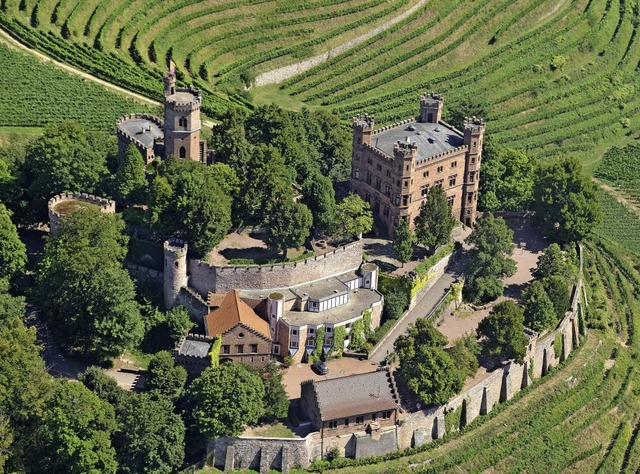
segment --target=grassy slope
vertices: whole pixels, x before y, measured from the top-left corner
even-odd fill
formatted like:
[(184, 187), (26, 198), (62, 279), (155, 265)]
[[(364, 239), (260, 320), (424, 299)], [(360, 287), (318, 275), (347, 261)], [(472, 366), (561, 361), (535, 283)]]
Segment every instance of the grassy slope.
[(0, 42), (0, 82), (7, 85), (0, 94), (0, 139), (7, 138), (12, 134), (30, 134), (39, 133), (39, 128), (20, 128), (24, 127), (41, 127), (47, 124), (68, 120), (75, 120), (92, 129), (112, 130), (116, 119), (126, 113), (150, 111), (149, 107), (133, 101), (93, 83), (73, 75), (49, 64), (45, 64), (29, 55), (12, 49)]

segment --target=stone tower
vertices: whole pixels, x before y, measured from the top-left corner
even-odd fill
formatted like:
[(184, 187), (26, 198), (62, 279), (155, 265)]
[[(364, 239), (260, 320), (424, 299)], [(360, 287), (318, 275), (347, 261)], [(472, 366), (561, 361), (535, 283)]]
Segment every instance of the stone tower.
[(374, 116), (370, 116), (366, 114), (362, 116), (358, 114), (354, 119), (353, 126), (354, 137), (353, 139), (354, 147), (360, 145), (365, 144), (370, 145), (374, 124)]
[(462, 199), (462, 204), (460, 220), (466, 225), (470, 226), (474, 224), (476, 219), (476, 208), (480, 176), (481, 156), (485, 123), (482, 119), (473, 117), (465, 119), (464, 136), (464, 145), (468, 146), (465, 161), (464, 185)]
[(171, 239), (164, 242), (163, 248), (164, 250), (164, 297), (165, 309), (169, 309), (177, 305), (177, 297), (183, 287), (187, 287), (188, 282), (187, 269), (187, 254), (188, 246), (186, 242), (176, 239)]
[(201, 124), (200, 115), (202, 100), (201, 91), (189, 88), (176, 88), (176, 77), (174, 72), (170, 72), (163, 75), (165, 100), (164, 105), (164, 134), (165, 156), (171, 155), (181, 158), (188, 158), (194, 160), (202, 160), (200, 135)]
[(420, 116), (419, 121), (423, 123), (438, 123), (441, 121), (444, 99), (442, 95), (433, 92), (429, 94), (425, 93), (420, 96)]

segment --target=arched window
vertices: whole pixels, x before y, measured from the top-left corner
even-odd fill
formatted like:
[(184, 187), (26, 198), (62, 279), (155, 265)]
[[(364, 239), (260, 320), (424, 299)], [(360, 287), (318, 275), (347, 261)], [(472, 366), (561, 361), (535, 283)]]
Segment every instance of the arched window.
[(187, 126), (187, 119), (184, 117), (180, 117), (179, 120), (179, 127), (183, 127), (186, 128)]
[(186, 150), (184, 146), (181, 146), (179, 152), (179, 157), (181, 158), (185, 158), (186, 156)]

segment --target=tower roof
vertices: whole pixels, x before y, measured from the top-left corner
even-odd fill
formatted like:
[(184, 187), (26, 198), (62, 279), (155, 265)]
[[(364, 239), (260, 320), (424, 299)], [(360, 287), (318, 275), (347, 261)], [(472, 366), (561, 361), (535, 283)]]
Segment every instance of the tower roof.
[(239, 324), (254, 330), (261, 335), (268, 338), (271, 338), (269, 325), (266, 321), (259, 317), (251, 307), (240, 298), (240, 293), (236, 290), (231, 290), (224, 298), (218, 308), (210, 312), (205, 318), (205, 327), (207, 336), (213, 337), (223, 334)]
[(390, 157), (394, 157), (394, 148), (398, 142), (405, 143), (410, 143), (417, 146), (417, 159), (420, 160), (429, 158), (444, 153), (448, 152), (463, 146), (463, 136), (459, 131), (442, 122), (438, 123), (426, 123), (415, 121), (403, 123), (395, 126), (387, 127), (379, 131), (374, 132), (372, 139), (371, 145), (380, 150)]

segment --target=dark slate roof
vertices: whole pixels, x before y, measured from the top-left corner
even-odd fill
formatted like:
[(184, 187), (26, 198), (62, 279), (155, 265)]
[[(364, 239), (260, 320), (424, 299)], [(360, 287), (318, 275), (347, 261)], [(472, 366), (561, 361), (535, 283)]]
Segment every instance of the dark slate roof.
[(159, 138), (163, 138), (164, 134), (162, 129), (155, 123), (150, 120), (141, 118), (134, 118), (123, 121), (120, 127), (126, 134), (140, 141), (148, 148), (152, 148), (154, 145), (154, 139)]
[(372, 372), (313, 382), (320, 412), (320, 416), (323, 421), (355, 416), (363, 414), (398, 409), (395, 394), (387, 371)]
[(200, 340), (192, 340), (187, 338), (179, 348), (177, 352), (181, 355), (204, 358), (208, 354), (212, 343), (206, 341)]
[(463, 146), (463, 135), (459, 132), (443, 123), (425, 123), (415, 121), (404, 123), (394, 127), (386, 128), (374, 133), (371, 141), (371, 145), (392, 157), (394, 156), (394, 146), (398, 141), (403, 142), (407, 142), (407, 138), (413, 143), (417, 144), (417, 159), (422, 160), (453, 150), (459, 147)]

